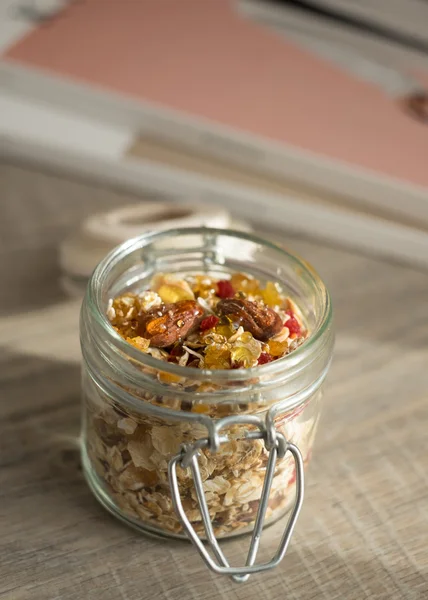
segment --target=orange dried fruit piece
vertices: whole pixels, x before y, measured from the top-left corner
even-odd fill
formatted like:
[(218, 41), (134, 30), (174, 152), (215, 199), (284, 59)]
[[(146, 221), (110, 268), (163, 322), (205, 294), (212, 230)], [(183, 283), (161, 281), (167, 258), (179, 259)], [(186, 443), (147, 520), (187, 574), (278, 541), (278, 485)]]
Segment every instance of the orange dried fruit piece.
[(276, 358), (280, 357), (284, 355), (288, 349), (288, 345), (287, 340), (280, 342), (271, 340), (268, 345), (269, 345), (269, 354), (274, 357)]
[(179, 383), (183, 381), (183, 378), (177, 375), (170, 373), (165, 372), (161, 370), (158, 374), (158, 378), (161, 383), (171, 384), (172, 383)]
[(205, 404), (199, 403), (201, 404), (197, 404), (192, 407), (192, 412), (203, 414), (209, 413), (210, 409), (210, 406)]

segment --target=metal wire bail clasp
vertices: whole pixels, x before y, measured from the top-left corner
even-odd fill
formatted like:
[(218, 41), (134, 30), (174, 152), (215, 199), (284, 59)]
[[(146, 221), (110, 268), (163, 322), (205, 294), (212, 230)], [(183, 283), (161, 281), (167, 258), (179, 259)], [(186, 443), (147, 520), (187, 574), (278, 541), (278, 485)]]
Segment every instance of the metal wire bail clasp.
[[(173, 505), (185, 531), (210, 569), (217, 573), (229, 575), (237, 582), (246, 581), (252, 573), (265, 571), (277, 566), (284, 557), (303, 502), (304, 490), (304, 470), (303, 459), (298, 447), (287, 441), (282, 433), (276, 430), (273, 420), (269, 415), (265, 421), (254, 415), (236, 415), (211, 422), (209, 437), (197, 440), (194, 444), (182, 448), (181, 452), (171, 459), (168, 466), (168, 473)], [(257, 430), (243, 431), (243, 439), (263, 439), (269, 454), (260, 500), (245, 566), (239, 567), (231, 567), (221, 549), (215, 536), (204, 491), (198, 460), (199, 451), (204, 448), (216, 453), (222, 443), (228, 442), (230, 438), (226, 435), (219, 435), (223, 429), (235, 424), (256, 426)], [(287, 452), (291, 453), (295, 462), (296, 480), (296, 496), (294, 505), (291, 511), (279, 546), (273, 558), (268, 563), (254, 564), (259, 546), (277, 460), (284, 457)], [(206, 544), (201, 540), (186, 515), (181, 500), (177, 476), (177, 465), (186, 468), (190, 467), (207, 540)], [(208, 547), (212, 551), (214, 559), (208, 551)]]

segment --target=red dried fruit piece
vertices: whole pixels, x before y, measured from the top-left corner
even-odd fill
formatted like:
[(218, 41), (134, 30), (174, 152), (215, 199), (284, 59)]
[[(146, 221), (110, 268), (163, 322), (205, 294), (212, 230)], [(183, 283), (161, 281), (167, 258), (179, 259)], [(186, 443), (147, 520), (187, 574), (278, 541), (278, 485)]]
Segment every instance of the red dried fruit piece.
[(200, 324), (200, 329), (203, 331), (210, 329), (214, 327), (218, 324), (219, 320), (219, 318), (218, 317), (214, 315), (210, 315), (202, 320)]
[(177, 345), (173, 347), (170, 352), (170, 356), (176, 357), (179, 356), (183, 355), (184, 353), (183, 347), (181, 345)]
[(299, 335), (301, 332), (301, 327), (298, 321), (294, 315), (293, 311), (287, 309), (286, 314), (290, 317), (284, 324), (289, 330), (290, 334), (295, 334)]
[(266, 353), (261, 353), (258, 359), (258, 364), (260, 365), (268, 363), (272, 361), (273, 359), (273, 358), (270, 354)]
[(170, 350), (170, 355), (167, 360), (169, 361), (167, 362), (177, 363), (179, 358), (180, 357), (184, 354), (184, 350), (182, 346), (179, 343)]
[(228, 280), (219, 280), (217, 283), (217, 295), (221, 298), (230, 298), (234, 296), (235, 295), (235, 291), (230, 281)]

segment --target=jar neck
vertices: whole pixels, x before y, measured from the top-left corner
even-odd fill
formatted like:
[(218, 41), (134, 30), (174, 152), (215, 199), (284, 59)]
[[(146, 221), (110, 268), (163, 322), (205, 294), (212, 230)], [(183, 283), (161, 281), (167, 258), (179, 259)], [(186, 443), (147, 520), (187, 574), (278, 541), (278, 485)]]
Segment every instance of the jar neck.
[[(292, 408), (305, 401), (321, 384), (327, 372), (332, 352), (333, 340), (330, 299), (324, 284), (308, 264), (280, 248), (254, 236), (242, 233), (213, 229), (193, 228), (143, 236), (127, 242), (110, 253), (95, 270), (88, 287), (81, 314), (81, 341), (84, 358), (92, 377), (101, 385), (107, 380), (117, 382), (121, 389), (141, 390), (168, 398), (196, 397), (202, 402), (208, 404), (221, 402), (238, 403), (254, 402), (255, 397), (261, 399), (268, 405), (279, 400)], [(221, 371), (189, 368), (162, 361), (141, 352), (122, 339), (110, 325), (105, 315), (109, 298), (127, 290), (142, 288), (156, 272), (195, 272), (224, 273), (233, 270), (241, 270), (261, 278), (277, 280), (295, 296), (310, 330), (310, 336), (302, 345), (286, 357), (256, 368)], [(160, 372), (184, 379), (184, 385), (161, 383), (158, 376)], [(202, 383), (209, 383), (211, 387), (206, 391), (199, 391)]]

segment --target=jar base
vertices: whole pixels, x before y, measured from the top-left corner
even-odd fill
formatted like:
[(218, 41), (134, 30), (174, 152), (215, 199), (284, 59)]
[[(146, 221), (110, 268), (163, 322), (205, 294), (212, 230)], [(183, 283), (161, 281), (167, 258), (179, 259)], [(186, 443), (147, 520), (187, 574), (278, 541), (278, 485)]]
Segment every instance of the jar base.
[[(149, 537), (161, 540), (172, 539), (188, 542), (190, 541), (185, 533), (177, 533), (163, 530), (157, 527), (153, 527), (146, 523), (127, 514), (117, 506), (109, 494), (104, 488), (104, 484), (102, 480), (92, 467), (91, 462), (83, 445), (81, 452), (81, 458), (84, 477), (90, 489), (97, 500), (110, 514), (131, 528)], [(290, 512), (291, 508), (294, 503), (294, 496), (283, 508), (278, 514), (265, 521), (264, 529), (274, 524)], [(253, 529), (253, 525), (235, 532), (229, 533), (219, 539), (225, 540), (250, 534)], [(201, 539), (206, 541), (206, 536), (200, 535)]]

